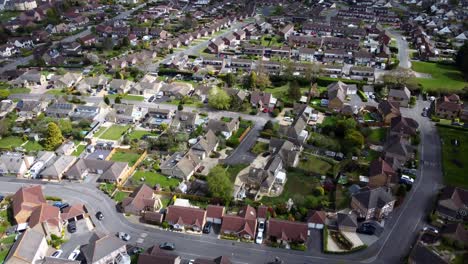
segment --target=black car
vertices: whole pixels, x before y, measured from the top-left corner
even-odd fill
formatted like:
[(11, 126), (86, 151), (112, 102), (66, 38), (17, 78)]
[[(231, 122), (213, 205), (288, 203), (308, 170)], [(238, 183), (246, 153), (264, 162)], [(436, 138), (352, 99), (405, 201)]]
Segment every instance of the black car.
[(102, 220), (104, 217), (103, 213), (99, 211), (96, 213), (96, 217), (98, 220)]
[(66, 208), (70, 206), (68, 203), (62, 203), (59, 207), (59, 208), (61, 212)]
[(67, 228), (70, 234), (71, 233), (75, 233), (77, 229), (76, 226), (76, 222), (74, 221), (72, 221), (68, 223), (68, 227)]
[(128, 255), (132, 256), (135, 255), (142, 253), (144, 250), (143, 248), (139, 247), (134, 247), (132, 248), (127, 251)]
[(175, 244), (173, 243), (165, 242), (159, 245), (160, 250), (161, 249), (170, 250), (175, 250)]
[(207, 222), (204, 227), (203, 229), (203, 233), (208, 234), (211, 232), (211, 228), (212, 224), (211, 222)]
[(363, 225), (357, 229), (356, 232), (359, 233), (363, 234), (372, 235), (375, 233), (375, 227), (371, 225)]

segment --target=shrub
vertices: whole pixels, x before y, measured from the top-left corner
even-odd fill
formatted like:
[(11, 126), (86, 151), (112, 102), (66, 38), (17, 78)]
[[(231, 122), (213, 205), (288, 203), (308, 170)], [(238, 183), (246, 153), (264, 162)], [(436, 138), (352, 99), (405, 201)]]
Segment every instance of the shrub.
[(233, 137), (229, 138), (226, 142), (226, 145), (230, 147), (235, 148), (240, 144), (240, 142), (238, 138), (234, 138)]
[(357, 92), (359, 96), (363, 102), (368, 102), (368, 99), (366, 94), (364, 94), (364, 92), (360, 90), (357, 91)]
[(62, 201), (62, 198), (54, 196), (46, 196), (46, 200), (53, 201)]

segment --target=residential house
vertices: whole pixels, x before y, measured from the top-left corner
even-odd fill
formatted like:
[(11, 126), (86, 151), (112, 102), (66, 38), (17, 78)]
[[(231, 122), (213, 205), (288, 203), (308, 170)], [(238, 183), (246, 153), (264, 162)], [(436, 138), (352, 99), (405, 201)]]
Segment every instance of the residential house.
[(335, 83), (330, 84), (327, 88), (328, 94), (328, 108), (335, 111), (341, 111), (342, 108), (346, 101), (347, 91), (348, 85), (344, 84), (344, 83), (340, 81)]
[(156, 201), (153, 189), (152, 189), (145, 184), (142, 184), (129, 195), (129, 197), (124, 198), (121, 204), (121, 208), (123, 209), (123, 212), (127, 214), (140, 215), (144, 214), (144, 212), (149, 211), (151, 212), (156, 210), (158, 206)]
[(338, 229), (341, 231), (350, 232), (355, 232), (358, 226), (357, 222), (357, 218), (355, 214), (351, 213), (347, 214), (343, 213), (339, 213), (338, 212), (336, 221)]
[(307, 217), (307, 222), (308, 228), (317, 229), (322, 229), (325, 227), (327, 218), (326, 212), (322, 211), (310, 210)]
[(214, 132), (210, 130), (208, 130), (203, 136), (199, 137), (197, 142), (193, 145), (192, 146), (190, 150), (191, 150), (192, 154), (198, 156), (199, 159), (202, 160), (207, 157), (213, 152), (217, 150), (216, 149), (218, 145), (218, 139)]
[(167, 253), (167, 251), (161, 250), (158, 245), (157, 247), (156, 245), (149, 248), (144, 252), (139, 255), (137, 264), (152, 264), (156, 263), (167, 264), (180, 264), (181, 262), (181, 257), (173, 254)]
[(75, 85), (80, 81), (83, 77), (81, 73), (75, 73), (67, 72), (67, 73), (61, 76), (58, 76), (58, 79), (55, 80), (54, 83), (55, 88), (60, 88), (60, 89), (73, 87)]
[(261, 91), (253, 91), (250, 96), (250, 102), (253, 107), (257, 108), (261, 111), (272, 112), (277, 102), (277, 99), (273, 97), (274, 96), (270, 93), (265, 92)]
[(206, 211), (202, 209), (192, 207), (178, 206), (172, 205), (167, 208), (165, 220), (174, 229), (180, 231), (191, 230), (189, 231), (200, 233), (202, 229), (205, 224), (206, 220)]
[(357, 213), (360, 218), (364, 218), (366, 220), (375, 219), (379, 221), (388, 217), (389, 214), (393, 211), (395, 200), (389, 191), (382, 187), (374, 189), (364, 188), (352, 196), (351, 207)]
[(118, 162), (106, 160), (96, 159), (81, 158), (72, 166), (68, 169), (64, 176), (68, 179), (73, 180), (81, 180), (88, 176), (98, 175), (99, 177), (97, 181), (102, 182), (119, 183), (128, 172), (128, 162)]
[(126, 264), (130, 264), (130, 258), (127, 253), (126, 243), (118, 238), (114, 235), (109, 234), (93, 233), (90, 238), (88, 244), (84, 245), (81, 249), (82, 255), (83, 253), (85, 259), (88, 264), (115, 263)]
[(45, 114), (49, 117), (60, 118), (64, 118), (69, 117), (70, 114), (74, 111), (75, 107), (75, 105), (70, 103), (63, 103), (55, 102), (48, 106), (45, 112)]
[(60, 211), (58, 207), (44, 203), (34, 208), (32, 212), (28, 222), (29, 227), (34, 230), (43, 233), (48, 239), (53, 235), (60, 237), (62, 236), (63, 224)]
[(43, 179), (52, 180), (56, 180), (60, 181), (63, 177), (66, 171), (73, 166), (77, 158), (74, 156), (61, 155), (54, 162), (40, 173), (40, 177)]
[(146, 127), (153, 128), (157, 128), (162, 124), (164, 123), (169, 125), (173, 116), (173, 111), (169, 109), (162, 109), (158, 107), (159, 108), (152, 108), (148, 109), (148, 111), (143, 122), (144, 123)]
[(10, 82), (13, 86), (18, 87), (28, 87), (26, 88), (41, 86), (45, 85), (47, 83), (46, 80), (45, 76), (43, 75), (39, 72), (35, 70), (31, 70), (26, 72), (14, 80)]
[(296, 117), (291, 125), (282, 125), (280, 128), (280, 134), (287, 137), (287, 139), (297, 145), (302, 145), (307, 140), (309, 133), (306, 129), (308, 121), (309, 121), (309, 117), (303, 112)]
[(198, 168), (200, 164), (200, 160), (198, 156), (194, 155), (189, 151), (186, 153), (176, 152), (169, 158), (161, 164), (160, 168), (162, 174), (179, 178), (184, 180), (188, 180), (194, 173)]
[(197, 113), (190, 112), (178, 111), (172, 120), (171, 126), (171, 130), (176, 131), (182, 130), (183, 131), (187, 130), (192, 132), (195, 128), (196, 121), (198, 116)]
[(455, 94), (452, 94), (448, 96), (444, 96), (440, 98), (434, 102), (434, 107), (436, 116), (446, 119), (453, 119), (459, 117), (462, 107), (461, 102), (459, 96)]
[(76, 149), (75, 143), (73, 141), (69, 140), (64, 142), (55, 150), (56, 154), (60, 156), (61, 155), (72, 155), (72, 154)]
[(223, 235), (233, 237), (237, 237), (245, 239), (252, 240), (255, 238), (255, 234), (257, 227), (257, 219), (256, 212), (255, 208), (254, 208), (249, 205), (247, 205), (239, 211), (238, 215), (224, 215), (221, 227), (220, 233)]
[(378, 110), (382, 117), (384, 124), (389, 125), (392, 119), (396, 117), (401, 116), (399, 103), (395, 102), (391, 102), (386, 100), (380, 102), (378, 106)]
[(446, 187), (442, 189), (436, 208), (436, 213), (443, 218), (447, 219), (451, 221), (466, 221), (468, 218), (467, 213), (468, 209), (468, 190), (457, 187)]
[(225, 48), (226, 50), (226, 45), (222, 38), (213, 38), (208, 45), (208, 50), (212, 53), (217, 53), (215, 54), (222, 52)]
[(293, 24), (289, 24), (287, 25), (279, 31), (280, 35), (284, 40), (288, 40), (289, 36), (294, 32), (294, 26)]
[(392, 117), (390, 124), (390, 136), (399, 136), (403, 137), (409, 141), (412, 136), (416, 136), (417, 134), (418, 124), (414, 119), (406, 117), (398, 116), (393, 118)]
[(225, 214), (225, 208), (224, 206), (214, 205), (208, 205), (206, 209), (206, 221), (215, 224), (221, 224), (222, 222), (223, 217)]
[(128, 92), (135, 84), (132, 82), (127, 80), (117, 79), (113, 79), (109, 84), (108, 88), (113, 91), (117, 92), (115, 93), (123, 94)]
[(73, 121), (80, 120), (84, 120), (93, 121), (95, 118), (100, 112), (101, 108), (98, 106), (78, 105), (70, 115), (70, 119)]
[(109, 122), (113, 122), (119, 124), (130, 124), (138, 122), (143, 116), (143, 114), (140, 108), (134, 105), (120, 104), (114, 104), (113, 107), (106, 116), (105, 120)]
[(464, 245), (468, 245), (468, 231), (463, 224), (464, 223), (451, 223), (445, 225), (441, 233), (443, 237), (450, 239), (453, 241), (457, 241), (462, 243)]
[(10, 152), (5, 152), (0, 155), (0, 176), (6, 176), (13, 175), (17, 177), (23, 177), (29, 168), (30, 168), (34, 161), (34, 157), (26, 156), (22, 153)]
[(7, 99), (0, 101), (0, 119), (4, 118), (7, 115), (15, 109), (16, 105), (16, 103), (11, 100)]
[(385, 186), (389, 186), (390, 184), (394, 184), (398, 182), (398, 175), (389, 163), (380, 157), (377, 159), (372, 161), (369, 167), (369, 181), (368, 186), (371, 188), (376, 188)]
[(384, 146), (384, 152), (385, 160), (393, 167), (391, 168), (397, 169), (403, 167), (408, 160), (413, 157), (414, 148), (408, 143), (408, 139), (402, 136), (394, 135), (395, 136), (390, 136), (387, 140), (386, 144)]
[(266, 237), (268, 240), (276, 242), (283, 245), (287, 245), (292, 243), (299, 244), (303, 244), (307, 241), (308, 237), (308, 227), (307, 223), (291, 221), (275, 219), (276, 218), (270, 218), (267, 223), (266, 231)]
[(18, 111), (18, 116), (21, 118), (27, 119), (31, 119), (36, 117), (40, 114), (41, 114), (47, 105), (47, 103), (46, 102), (42, 102), (38, 100), (32, 99), (22, 99), (17, 103), (16, 108), (17, 113)]
[(9, 44), (3, 44), (5, 45), (0, 45), (0, 57), (6, 58), (10, 57), (19, 52), (19, 49), (13, 45)]
[(279, 155), (284, 163), (285, 167), (295, 167), (297, 166), (299, 162), (299, 158), (302, 147), (296, 145), (290, 141), (285, 139), (271, 138), (270, 141), (269, 148), (269, 152), (273, 155)]
[(375, 93), (374, 86), (372, 85), (364, 85), (362, 88), (362, 90), (367, 97), (370, 97), (374, 95)]
[(411, 96), (411, 93), (407, 87), (406, 86), (402, 89), (396, 89), (394, 88), (390, 89), (387, 100), (390, 102), (394, 102), (398, 103), (401, 107), (408, 107), (409, 105), (410, 100)]
[(233, 133), (239, 129), (239, 125), (240, 123), (238, 119), (237, 118), (233, 118), (226, 122), (223, 120), (219, 120), (211, 119), (209, 120), (206, 126), (206, 131), (210, 130), (217, 134), (221, 134), (227, 139), (229, 139), (233, 134)]
[(177, 99), (181, 99), (186, 96), (188, 96), (190, 92), (194, 90), (193, 86), (191, 84), (178, 82), (174, 82), (172, 83), (163, 85), (160, 90), (164, 92), (164, 95)]
[(24, 224), (28, 222), (31, 215), (35, 208), (39, 207), (42, 204), (46, 203), (45, 197), (42, 191), (42, 186), (38, 185), (32, 185), (34, 186), (22, 187), (12, 196), (12, 206), (13, 216), (15, 220), (18, 225)]
[(42, 259), (48, 255), (49, 247), (46, 238), (43, 233), (32, 229), (26, 229), (18, 238), (8, 253), (5, 259), (5, 264), (19, 264), (38, 263)]

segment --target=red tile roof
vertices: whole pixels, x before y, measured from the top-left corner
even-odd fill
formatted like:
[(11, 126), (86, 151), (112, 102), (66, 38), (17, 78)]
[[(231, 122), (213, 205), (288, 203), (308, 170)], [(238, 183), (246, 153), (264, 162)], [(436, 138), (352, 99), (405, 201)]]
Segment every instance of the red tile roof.
[(257, 210), (257, 216), (258, 218), (262, 218), (266, 219), (267, 217), (268, 211), (268, 207), (263, 205), (260, 205)]
[(268, 221), (267, 230), (267, 236), (272, 237), (286, 241), (293, 242), (301, 242), (301, 243), (306, 241), (308, 237), (308, 227), (306, 223), (300, 222), (289, 221), (274, 219), (273, 218)]
[(77, 217), (81, 215), (84, 215), (86, 212), (85, 206), (82, 204), (75, 204), (71, 206), (64, 209), (62, 213), (62, 219), (67, 220), (71, 218)]
[(206, 216), (206, 211), (198, 208), (186, 207), (180, 206), (176, 206), (172, 205), (167, 208), (166, 216), (166, 220), (169, 224), (174, 225), (176, 224), (186, 226), (195, 226), (201, 229), (204, 224)]
[(225, 207), (224, 206), (208, 205), (207, 210), (206, 217), (214, 218), (218, 218), (221, 219), (224, 215), (225, 211)]
[(42, 191), (42, 187), (39, 185), (34, 185), (36, 186), (24, 187), (20, 189), (13, 195), (12, 200), (13, 214), (15, 217), (23, 211), (33, 212), (34, 208), (46, 202), (45, 198)]
[(308, 223), (325, 224), (326, 216), (326, 212), (322, 211), (319, 211), (311, 210), (308, 215), (307, 220)]
[(34, 228), (36, 225), (41, 224), (46, 222), (49, 226), (50, 225), (57, 227), (60, 226), (61, 221), (60, 212), (59, 208), (54, 206), (50, 205), (44, 203), (39, 206), (35, 208), (30, 217), (29, 223), (29, 227)]

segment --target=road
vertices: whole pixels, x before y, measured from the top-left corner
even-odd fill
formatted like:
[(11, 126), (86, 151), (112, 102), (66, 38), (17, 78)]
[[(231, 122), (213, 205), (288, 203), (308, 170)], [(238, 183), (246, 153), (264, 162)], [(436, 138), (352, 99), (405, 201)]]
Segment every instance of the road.
[(408, 42), (407, 41), (401, 34), (394, 30), (389, 31), (395, 38), (397, 42), (398, 51), (399, 67), (406, 69), (411, 69), (411, 65)]
[[(211, 236), (196, 236), (164, 231), (157, 228), (130, 222), (121, 214), (117, 213), (115, 209), (115, 203), (108, 197), (96, 189), (94, 185), (83, 183), (43, 183), (45, 194), (63, 197), (66, 201), (83, 203), (87, 205), (93, 215), (96, 210), (102, 211), (106, 217), (102, 222), (97, 221), (97, 230), (112, 233), (123, 231), (129, 233), (132, 237), (131, 243), (136, 243), (136, 239), (142, 239), (140, 246), (148, 246), (166, 241), (176, 243), (178, 254), (187, 259), (203, 256), (215, 257), (221, 255), (228, 255), (237, 263), (265, 263), (277, 256), (289, 263), (394, 263), (401, 263), (403, 258), (408, 254), (411, 246), (420, 230), (424, 224), (442, 181), (440, 162), (441, 145), (435, 127), (428, 119), (421, 116), (422, 109), (429, 103), (419, 100), (415, 108), (402, 110), (404, 115), (414, 118), (420, 124), (421, 136), (421, 142), (420, 146), (421, 160), (418, 176), (412, 189), (408, 194), (403, 204), (395, 210), (385, 224), (385, 229), (378, 241), (362, 251), (347, 255), (326, 255), (321, 252), (311, 251), (301, 252), (267, 247), (262, 245), (240, 243), (224, 240), (219, 240)], [(28, 184), (32, 182), (8, 178), (0, 178), (0, 193), (13, 193), (24, 184)], [(239, 113), (221, 112), (217, 116), (235, 116)], [(246, 115), (245, 118), (249, 117), (253, 120), (267, 120), (261, 116), (250, 116)], [(310, 239), (321, 239), (317, 236)]]
[[(14, 61), (1, 67), (0, 68), (0, 73), (2, 73), (6, 71), (16, 69), (17, 67), (18, 66), (27, 64), (33, 59), (33, 55), (29, 56), (15, 59)], [(65, 43), (74, 41), (77, 39), (87, 35), (91, 33), (91, 32), (90, 28), (87, 28), (87, 29), (74, 35), (64, 38), (59, 41), (54, 41), (53, 44), (54, 45), (61, 43)], [(141, 4), (133, 9), (125, 11), (114, 17), (102, 23), (103, 24), (108, 22), (125, 18), (130, 15), (137, 10), (145, 6), (145, 4)]]

